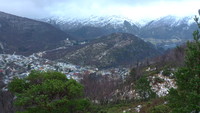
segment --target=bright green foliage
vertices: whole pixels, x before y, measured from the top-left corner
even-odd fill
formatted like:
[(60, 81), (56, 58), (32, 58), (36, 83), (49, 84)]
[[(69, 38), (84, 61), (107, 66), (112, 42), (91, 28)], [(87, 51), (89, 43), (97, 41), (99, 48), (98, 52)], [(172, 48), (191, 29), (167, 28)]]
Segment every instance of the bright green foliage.
[[(177, 89), (171, 89), (169, 93), (169, 104), (173, 110), (174, 113), (192, 113), (190, 112), (199, 113), (200, 111), (200, 40), (199, 42), (200, 36), (198, 29), (196, 32), (195, 30), (193, 34), (194, 40), (194, 42), (187, 43), (187, 48), (185, 60), (185, 66), (179, 69), (175, 74), (176, 79)], [(196, 21), (198, 24), (198, 20), (196, 17)]]
[(147, 78), (147, 77), (144, 76), (140, 78), (136, 83), (136, 88), (135, 86), (136, 90), (136, 91), (139, 95), (142, 101), (143, 100), (148, 100), (148, 99), (156, 97), (155, 91), (154, 93), (151, 89), (150, 83)]
[(57, 72), (50, 72), (32, 71), (27, 77), (23, 79), (15, 78), (9, 85), (9, 90), (17, 96), (16, 100), (15, 101), (15, 105), (20, 106), (23, 110), (20, 111), (20, 113), (74, 113), (87, 112), (90, 105), (89, 101), (86, 101), (88, 100), (82, 98), (83, 94), (83, 87), (79, 83), (74, 80), (70, 79), (67, 79), (65, 75), (61, 73)]

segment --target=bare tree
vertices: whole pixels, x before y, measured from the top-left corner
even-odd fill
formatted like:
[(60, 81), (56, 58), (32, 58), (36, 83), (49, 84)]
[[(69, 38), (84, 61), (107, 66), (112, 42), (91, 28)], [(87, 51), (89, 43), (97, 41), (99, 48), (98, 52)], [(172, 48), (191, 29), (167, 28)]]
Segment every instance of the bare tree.
[(117, 79), (113, 79), (109, 78), (112, 76), (105, 76), (107, 75), (101, 76), (103, 75), (97, 75), (95, 72), (94, 74), (86, 75), (85, 74), (81, 82), (84, 86), (85, 94), (85, 96), (94, 102), (94, 103), (105, 104), (109, 103), (110, 100), (113, 100), (112, 94), (116, 91), (119, 86), (119, 85), (121, 82), (121, 80)]

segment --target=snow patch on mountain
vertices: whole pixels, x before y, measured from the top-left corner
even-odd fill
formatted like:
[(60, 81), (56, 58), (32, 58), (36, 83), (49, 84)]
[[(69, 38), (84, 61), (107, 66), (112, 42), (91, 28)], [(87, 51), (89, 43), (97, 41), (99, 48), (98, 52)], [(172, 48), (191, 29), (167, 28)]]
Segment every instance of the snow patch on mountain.
[(124, 23), (124, 21), (128, 21), (131, 25), (135, 25), (139, 27), (146, 25), (150, 20), (148, 19), (137, 20), (125, 17), (114, 15), (112, 16), (92, 16), (85, 18), (81, 18), (65, 17), (53, 17), (41, 19), (43, 21), (51, 23), (59, 24), (63, 25), (61, 24), (66, 24), (76, 27), (81, 25), (82, 26), (89, 26), (98, 27), (102, 27), (106, 26), (111, 25), (115, 27), (119, 27), (123, 25)]
[(192, 17), (191, 16), (185, 17), (179, 17), (173, 16), (169, 15), (171, 16), (162, 17), (155, 20), (153, 20), (147, 24), (151, 26), (151, 27), (155, 27), (164, 26), (162, 25), (167, 26), (173, 27), (180, 26), (181, 24), (185, 24), (189, 26), (194, 23), (194, 21)]
[(68, 25), (69, 29), (84, 26), (102, 27), (107, 26), (112, 26), (115, 28), (120, 27), (124, 25), (124, 21), (128, 21), (131, 25), (135, 25), (140, 28), (145, 26), (151, 24), (151, 26), (157, 27), (161, 25), (165, 25), (170, 26), (172, 27), (181, 25), (182, 24), (187, 24), (188, 26), (194, 23), (193, 17), (191, 16), (183, 17), (179, 17), (170, 15), (165, 17), (161, 17), (153, 20), (148, 18), (140, 19), (142, 20), (137, 20), (133, 18), (129, 18), (115, 15), (111, 16), (93, 16), (82, 18), (64, 17), (53, 17), (41, 19), (43, 21), (53, 24), (64, 25)]

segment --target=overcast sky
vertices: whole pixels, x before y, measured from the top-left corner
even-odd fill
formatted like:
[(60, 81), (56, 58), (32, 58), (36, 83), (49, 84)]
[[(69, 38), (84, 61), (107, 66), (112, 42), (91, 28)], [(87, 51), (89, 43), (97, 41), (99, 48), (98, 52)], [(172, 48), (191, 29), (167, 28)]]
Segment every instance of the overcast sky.
[(55, 16), (78, 17), (85, 17), (93, 15), (96, 16), (119, 15), (125, 16), (131, 18), (139, 19), (146, 18), (156, 18), (161, 16), (172, 15), (180, 16), (195, 15), (197, 14), (198, 9), (200, 9), (200, 0), (0, 0), (0, 11), (1, 11), (21, 16), (32, 18), (42, 18), (51, 16)]

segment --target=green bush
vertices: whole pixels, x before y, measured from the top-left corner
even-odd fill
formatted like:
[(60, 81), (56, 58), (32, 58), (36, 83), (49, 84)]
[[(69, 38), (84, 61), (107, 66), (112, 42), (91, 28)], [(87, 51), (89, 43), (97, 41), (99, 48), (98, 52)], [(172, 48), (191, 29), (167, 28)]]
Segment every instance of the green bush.
[(9, 83), (8, 88), (17, 98), (15, 99), (14, 104), (22, 109), (21, 111), (18, 111), (18, 113), (74, 113), (81, 112), (87, 113), (90, 107), (90, 102), (87, 100), (83, 98), (83, 86), (74, 80), (72, 79), (67, 79), (65, 75), (61, 73), (52, 71), (47, 72), (37, 71), (32, 71), (27, 77), (22, 79), (16, 78), (15, 78)]
[(150, 82), (147, 78), (146, 76), (142, 76), (136, 83), (136, 84), (135, 88), (137, 93), (139, 94), (140, 98), (140, 99), (145, 101), (151, 99), (151, 98), (155, 98), (156, 97), (156, 93), (152, 91), (150, 84)]
[(164, 69), (162, 73), (164, 76), (171, 76), (169, 75), (173, 72), (169, 69)]

